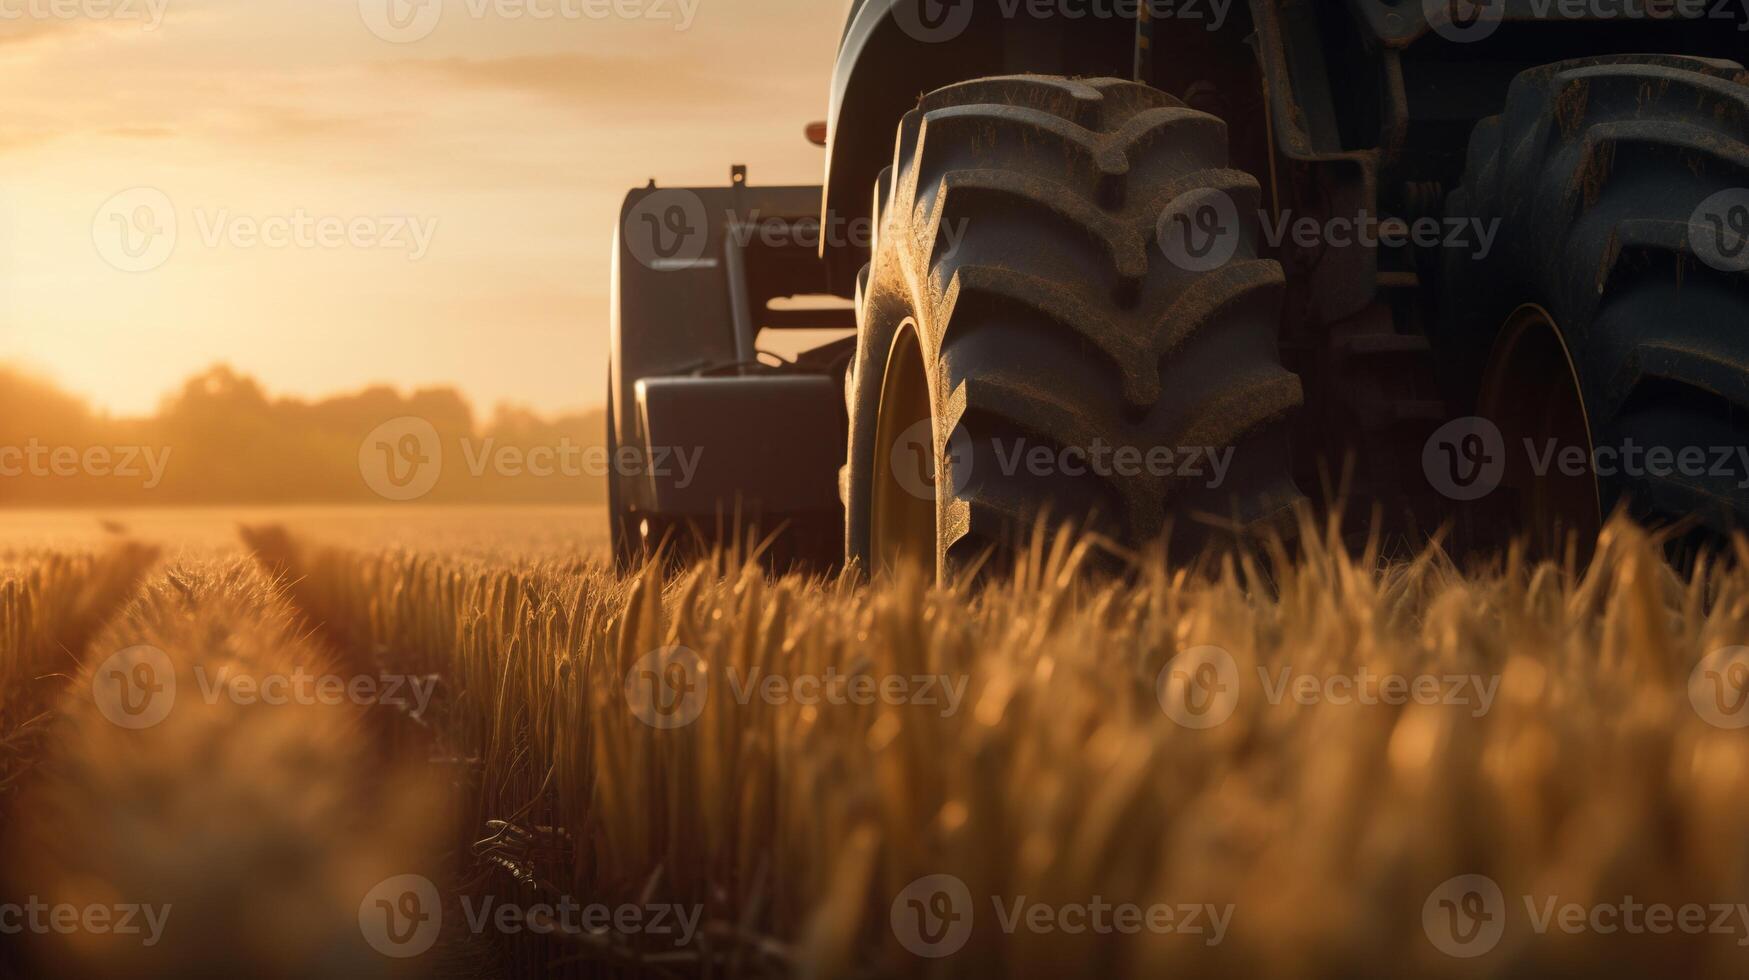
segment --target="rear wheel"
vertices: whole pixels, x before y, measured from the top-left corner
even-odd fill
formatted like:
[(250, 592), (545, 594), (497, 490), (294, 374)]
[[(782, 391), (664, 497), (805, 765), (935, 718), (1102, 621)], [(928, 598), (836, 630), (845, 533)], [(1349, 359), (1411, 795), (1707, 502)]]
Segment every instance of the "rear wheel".
[[(1161, 92), (1132, 82), (1023, 76), (975, 80), (930, 93), (901, 125), (893, 164), (876, 186), (874, 257), (858, 288), (859, 346), (847, 392), (853, 425), (844, 481), (850, 556), (879, 571), (910, 562), (940, 573), (1005, 550), (1033, 529), (1039, 516), (1072, 520), (1127, 545), (1144, 545), (1172, 523), (1174, 543), (1190, 549), (1288, 524), (1298, 493), (1290, 474), (1287, 422), (1302, 402), (1299, 381), (1279, 364), (1277, 334), (1284, 274), (1276, 263), (1257, 258), (1259, 185), (1249, 175), (1227, 168), (1225, 125)], [(1202, 236), (1193, 243), (1162, 246), (1159, 229)]]
[(1443, 263), (1443, 317), (1434, 339), (1453, 388), (1501, 431), (1506, 495), (1517, 498), (1518, 529), (1551, 544), (1569, 530), (1589, 535), (1618, 505), (1651, 524), (1697, 523), (1710, 537), (1740, 524), (1749, 513), (1749, 469), (1736, 451), (1749, 444), (1749, 173), (1749, 74), (1735, 63), (1673, 56), (1613, 56), (1543, 66), (1522, 74), (1513, 82), (1503, 114), (1481, 122), (1472, 138), (1463, 185), (1447, 200), (1450, 215), (1498, 228), (1495, 248), (1482, 256), (1472, 247), (1448, 248)]

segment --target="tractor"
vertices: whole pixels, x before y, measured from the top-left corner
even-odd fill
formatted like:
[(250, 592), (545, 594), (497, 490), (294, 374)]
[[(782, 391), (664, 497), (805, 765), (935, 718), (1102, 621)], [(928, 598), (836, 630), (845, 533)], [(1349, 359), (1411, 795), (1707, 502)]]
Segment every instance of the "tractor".
[[(646, 188), (627, 197), (617, 247), (609, 441), (643, 459), (667, 445), (702, 449), (693, 485), (639, 471), (613, 480), (615, 552), (629, 562), (686, 529), (700, 541), (762, 527), (787, 561), (852, 562), (874, 574), (910, 563), (942, 576), (989, 560), (1048, 518), (1073, 522), (1120, 546), (1198, 549), (1290, 528), (1302, 503), (1355, 508), (1405, 538), (1455, 520), (1481, 540), (1590, 541), (1613, 512), (1671, 528), (1675, 540), (1717, 539), (1749, 515), (1749, 71), (1749, 5), (1730, 0), (857, 0), (851, 6), (831, 83), (823, 186), (796, 188)], [(786, 358), (760, 347), (792, 325), (820, 338)]]

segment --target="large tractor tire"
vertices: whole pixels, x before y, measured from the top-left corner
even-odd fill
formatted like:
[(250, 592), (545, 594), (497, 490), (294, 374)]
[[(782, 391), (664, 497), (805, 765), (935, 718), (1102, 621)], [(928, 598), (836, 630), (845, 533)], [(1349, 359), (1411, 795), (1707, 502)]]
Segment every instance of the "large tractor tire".
[[(1502, 114), (1479, 123), (1471, 140), (1463, 184), (1448, 199), (1448, 215), (1498, 224), (1496, 247), (1480, 259), (1469, 247), (1447, 249), (1442, 265), (1442, 315), (1434, 340), (1454, 395), (1472, 405), (1506, 459), (1489, 480), (1501, 479), (1506, 512), (1534, 542), (1559, 548), (1570, 532), (1585, 537), (1620, 506), (1651, 525), (1688, 525), (1701, 539), (1714, 539), (1749, 516), (1749, 473), (1734, 448), (1749, 447), (1749, 222), (1749, 74), (1735, 63), (1684, 56), (1605, 56), (1539, 67), (1517, 76)], [(1584, 465), (1563, 466), (1548, 456), (1551, 445)]]
[[(1177, 549), (1243, 538), (1267, 527), (1289, 528), (1299, 494), (1290, 474), (1288, 422), (1303, 400), (1299, 380), (1280, 365), (1277, 334), (1284, 279), (1278, 263), (1258, 259), (1259, 184), (1248, 174), (1228, 169), (1225, 124), (1153, 88), (1121, 80), (1016, 76), (971, 81), (932, 92), (900, 124), (894, 163), (875, 188), (876, 241), (858, 289), (860, 330), (856, 363), (846, 385), (852, 436), (841, 488), (847, 510), (849, 556), (875, 572), (913, 563), (940, 575), (978, 562), (1023, 540), (1041, 519), (1074, 521), (1125, 546), (1144, 546), (1169, 528)], [(1215, 236), (1231, 255), (1173, 261), (1158, 229), (1213, 214), (1224, 222)], [(1209, 461), (1188, 459), (1190, 446), (1230, 452), (1228, 470), (1216, 481)]]

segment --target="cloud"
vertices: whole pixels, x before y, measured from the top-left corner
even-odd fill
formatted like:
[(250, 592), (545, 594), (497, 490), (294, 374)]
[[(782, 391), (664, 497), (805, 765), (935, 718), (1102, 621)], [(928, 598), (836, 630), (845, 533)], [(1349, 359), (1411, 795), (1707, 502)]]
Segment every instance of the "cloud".
[(123, 126), (112, 128), (108, 131), (109, 135), (125, 139), (148, 140), (157, 140), (175, 138), (178, 134), (174, 129), (163, 127)]
[(321, 145), (319, 141), (375, 135), (385, 128), (387, 117), (331, 114), (287, 105), (256, 104), (245, 107), (239, 114), (246, 121), (239, 127), (256, 140), (268, 142), (288, 141)]
[(745, 106), (753, 92), (737, 74), (723, 74), (720, 64), (710, 66), (695, 59), (662, 59), (574, 53), (560, 53), (488, 58), (453, 57), (385, 62), (386, 70), (439, 81), (459, 91), (520, 93), (556, 101), (583, 112), (615, 114), (657, 112), (670, 119), (678, 112), (714, 111), (727, 106)]

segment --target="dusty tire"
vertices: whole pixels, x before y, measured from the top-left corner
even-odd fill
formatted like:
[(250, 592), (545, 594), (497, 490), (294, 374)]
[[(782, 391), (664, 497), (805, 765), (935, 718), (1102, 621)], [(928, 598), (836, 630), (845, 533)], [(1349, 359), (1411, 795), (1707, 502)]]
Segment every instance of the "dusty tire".
[[(1448, 198), (1448, 215), (1500, 222), (1496, 247), (1479, 261), (1466, 249), (1448, 249), (1442, 263), (1442, 316), (1433, 338), (1452, 394), (1482, 414), (1525, 415), (1515, 404), (1555, 398), (1545, 391), (1570, 379), (1584, 413), (1577, 425), (1596, 450), (1749, 446), (1749, 253), (1738, 268), (1723, 267), (1701, 237), (1710, 232), (1696, 220), (1704, 203), (1736, 188), (1749, 205), (1749, 74), (1732, 62), (1650, 55), (1593, 58), (1534, 68), (1514, 80), (1503, 114), (1480, 122), (1471, 140), (1462, 186)], [(1601, 518), (1624, 504), (1632, 515), (1657, 525), (1694, 517), (1714, 533), (1742, 523), (1749, 510), (1744, 467), (1696, 476), (1678, 472), (1626, 472), (1626, 454), (1616, 472), (1582, 476)], [(1524, 437), (1546, 447), (1545, 434), (1505, 425), (1507, 495), (1558, 496), (1559, 470), (1526, 467)], [(1518, 331), (1503, 326), (1545, 313), (1558, 337), (1545, 343), (1547, 371), (1537, 371)], [(1749, 207), (1736, 216), (1749, 225)], [(1541, 414), (1560, 417), (1558, 405)]]
[[(1303, 401), (1299, 380), (1280, 365), (1277, 335), (1284, 274), (1275, 262), (1257, 259), (1259, 186), (1251, 176), (1228, 168), (1225, 125), (1159, 91), (1127, 81), (1018, 76), (970, 81), (930, 93), (900, 126), (893, 166), (876, 184), (874, 258), (859, 287), (860, 344), (846, 393), (852, 421), (849, 457), (843, 478), (849, 556), (874, 570), (894, 564), (880, 527), (892, 474), (901, 469), (891, 435), (911, 428), (882, 404), (898, 376), (920, 371), (927, 394), (927, 451), (939, 468), (925, 505), (933, 509), (933, 558), (938, 573), (1004, 548), (1030, 532), (1039, 515), (1078, 521), (1127, 545), (1146, 544), (1171, 523), (1174, 546), (1190, 547), (1284, 523), (1300, 496), (1291, 478), (1287, 422)], [(1146, 464), (1082, 474), (1015, 465), (997, 446), (1064, 449), (1214, 447), (1232, 450), (1230, 467), (1217, 487), (1205, 462), (1202, 473), (1162, 475)], [(1169, 260), (1156, 235), (1168, 203), (1211, 190), (1227, 195), (1238, 217), (1229, 260), (1206, 271), (1190, 271)]]

